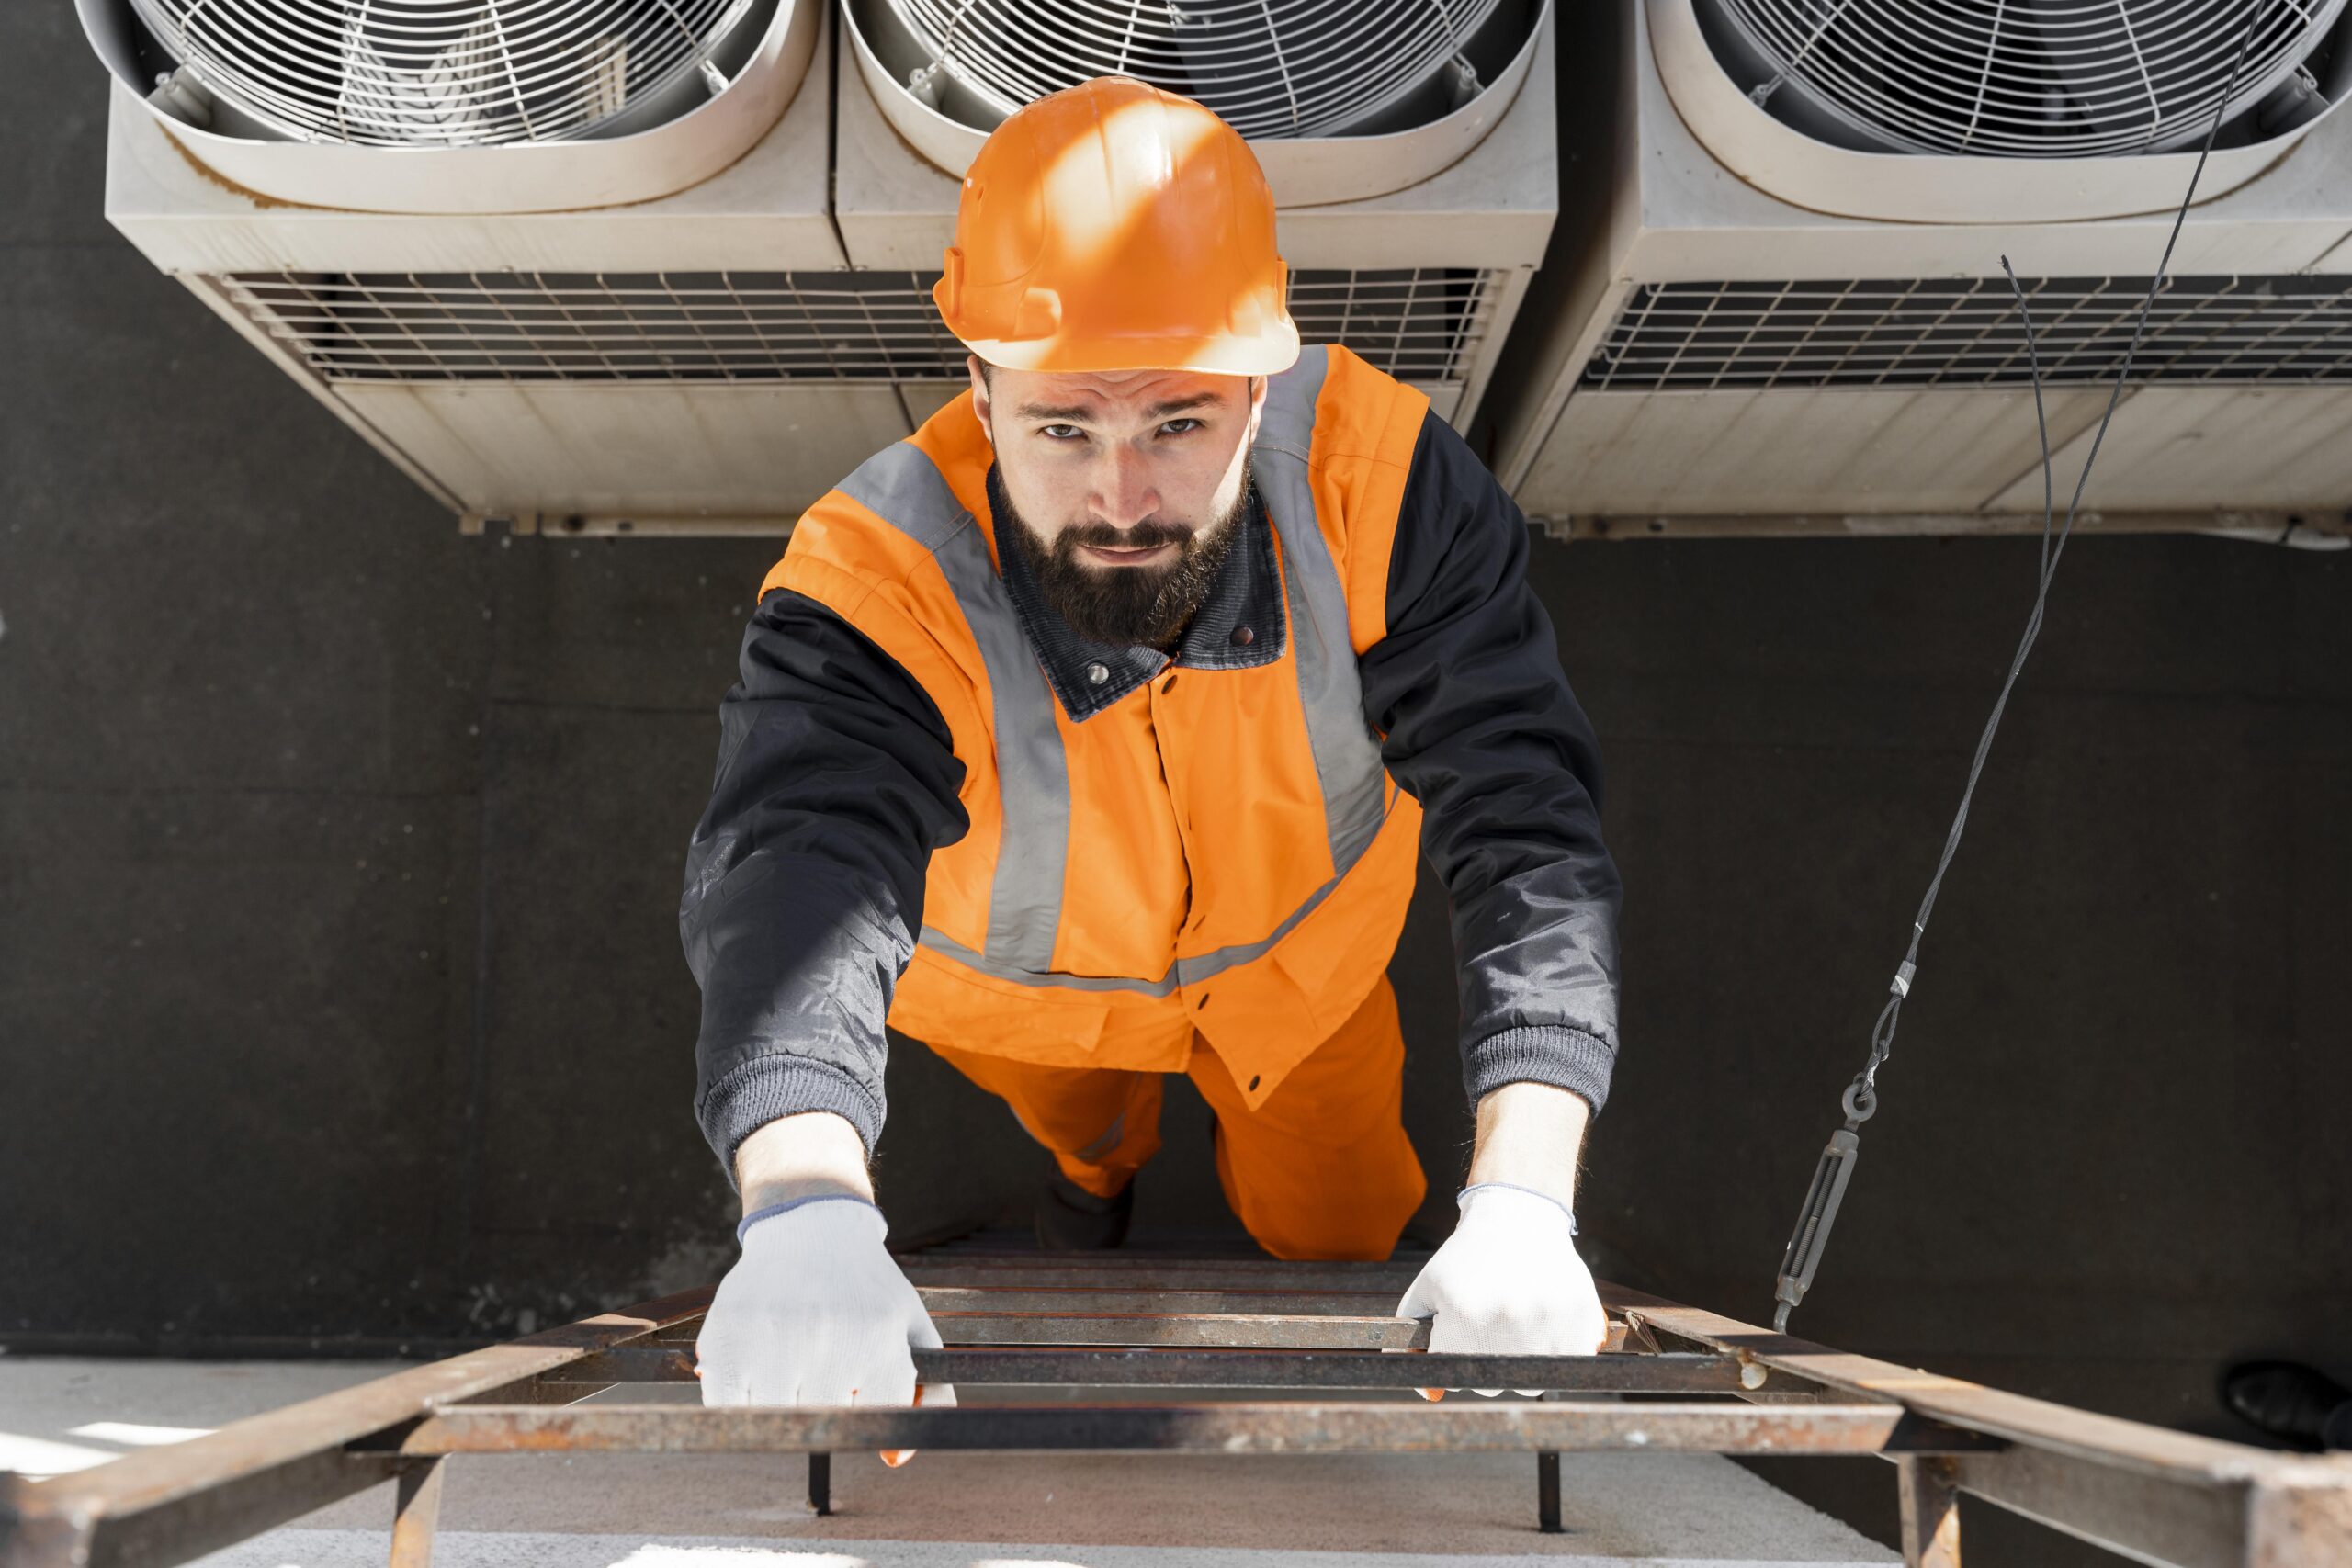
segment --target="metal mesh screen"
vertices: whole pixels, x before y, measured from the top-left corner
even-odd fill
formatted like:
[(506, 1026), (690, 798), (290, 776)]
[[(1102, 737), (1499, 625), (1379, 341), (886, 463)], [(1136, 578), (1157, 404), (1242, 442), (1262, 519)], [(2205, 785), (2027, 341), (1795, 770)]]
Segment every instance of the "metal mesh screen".
[(928, 60), (944, 60), (990, 98), (1001, 112), (1102, 74), (1132, 75), (1199, 99), (1247, 138), (1354, 135), (1440, 77), (1494, 16), (1501, 0), (1103, 0), (1041, 6), (1031, 0), (887, 0)]
[[(1722, 387), (1997, 386), (2030, 381), (2026, 336), (2006, 278), (1930, 280), (1687, 283), (1637, 287), (1580, 377), (1584, 388), (1620, 390), (1700, 389)], [(2194, 276), (2171, 278), (2158, 296), (2132, 371), (2134, 380), (2301, 383), (2352, 380), (2352, 278), (2303, 276)], [(2110, 379), (2120, 367), (2149, 279), (2114, 277), (2027, 280), (2044, 378), (2060, 383)]]
[[(1751, 56), (1740, 74), (1758, 101), (1782, 111), (1781, 91), (1801, 96), (1866, 145), (1925, 152), (2040, 156), (2111, 155), (2194, 143), (2209, 126), (2250, 24), (2254, 33), (2232, 102), (2233, 111), (2261, 100), (2312, 56), (2344, 9), (2345, 0), (1702, 0), (1702, 10), (1737, 53)], [(2318, 82), (2304, 69), (2298, 96), (2318, 98)]]
[[(965, 350), (943, 327), (930, 295), (933, 273), (676, 273), (642, 274), (233, 274), (221, 280), (234, 302), (327, 379), (407, 382), (751, 382), (962, 378)], [(1290, 310), (1307, 342), (1340, 342), (1400, 378), (1427, 383), (1462, 380), (1491, 326), (1501, 274), (1476, 268), (1300, 272), (1292, 280)]]
[(175, 58), (191, 63), (206, 88), (281, 134), (297, 139), (390, 146), (413, 144), (467, 146), (555, 141), (587, 135), (637, 101), (656, 96), (697, 69), (752, 10), (750, 0), (538, 0), (503, 7), (490, 0), (365, 0), (359, 5), (280, 0), (131, 0), (137, 14)]

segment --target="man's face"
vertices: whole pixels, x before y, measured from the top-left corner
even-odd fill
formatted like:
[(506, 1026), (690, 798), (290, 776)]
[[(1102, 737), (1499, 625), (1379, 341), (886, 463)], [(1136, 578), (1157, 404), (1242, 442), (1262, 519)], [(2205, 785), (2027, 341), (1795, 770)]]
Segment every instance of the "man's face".
[(1203, 602), (1235, 535), (1248, 493), (1248, 455), (1264, 400), (1264, 379), (1179, 371), (1055, 373), (982, 368), (975, 357), (968, 362), (978, 412), (995, 450), (995, 503), (1010, 509), (1007, 523), (1049, 604), (1080, 634), (1105, 643), (1170, 646)]

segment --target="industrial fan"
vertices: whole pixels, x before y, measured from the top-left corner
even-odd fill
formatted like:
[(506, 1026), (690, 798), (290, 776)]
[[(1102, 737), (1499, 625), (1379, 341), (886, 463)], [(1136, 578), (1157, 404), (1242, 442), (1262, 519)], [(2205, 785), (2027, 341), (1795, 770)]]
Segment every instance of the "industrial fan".
[(2247, 0), (1699, 0), (1699, 22), (1736, 81), (1775, 117), (1821, 140), (1857, 150), (1996, 157), (2096, 157), (2176, 150), (2198, 141), (2208, 128), (2250, 19), (2255, 33), (2227, 112), (2239, 141), (2278, 133), (2320, 112), (2329, 102), (2318, 74), (2346, 0), (2256, 0), (2261, 11), (2250, 17)]
[(680, 190), (733, 162), (777, 120), (813, 51), (820, 0), (76, 0), (98, 54), (190, 155), (234, 184), (282, 200), (381, 211), (485, 213), (568, 209), (649, 199)]
[(1416, 185), (1459, 160), (1491, 130), (1524, 83), (1547, 0), (850, 0), (845, 10), (862, 73), (897, 130), (937, 165), (960, 175), (987, 132), (1022, 105), (1097, 75), (1128, 74), (1202, 102), (1252, 141), (1279, 200), (1287, 207), (1361, 198)]
[(997, 118), (1046, 94), (1102, 74), (1132, 75), (1200, 100), (1248, 138), (1363, 134), (1400, 127), (1450, 109), (1477, 84), (1474, 59), (1490, 28), (1515, 46), (1526, 34), (1523, 7), (1498, 0), (1464, 0), (1456, 5), (1397, 4), (1396, 0), (1205, 0), (1187, 6), (1153, 4), (1042, 6), (1008, 0), (886, 0), (888, 16)]
[(382, 145), (476, 146), (625, 133), (673, 116), (707, 93), (697, 75), (759, 6), (752, 0), (541, 0), (526, 6), (489, 0), (344, 0), (339, 4), (292, 4), (286, 0), (130, 0), (136, 16), (178, 65), (180, 90), (209, 103), (213, 128), (232, 133)]
[[(2352, 486), (2352, 297), (2351, 8), (2339, 0), (1638, 0), (1612, 62), (1596, 51), (1563, 96), (1614, 91), (1611, 159), (1578, 167), (1564, 200), (1610, 216), (1527, 305), (1528, 378), (1492, 400), (1497, 471), (1532, 518), (1591, 535), (1983, 533), (2041, 526), (2043, 436), (2056, 457), (2061, 507), (2095, 444), (2106, 446), (2082, 499), (2100, 528), (2222, 528), (2279, 540), (2342, 517)], [(2179, 244), (2157, 288), (2149, 275), (2176, 221)], [(2130, 405), (2102, 437), (2109, 398)]]

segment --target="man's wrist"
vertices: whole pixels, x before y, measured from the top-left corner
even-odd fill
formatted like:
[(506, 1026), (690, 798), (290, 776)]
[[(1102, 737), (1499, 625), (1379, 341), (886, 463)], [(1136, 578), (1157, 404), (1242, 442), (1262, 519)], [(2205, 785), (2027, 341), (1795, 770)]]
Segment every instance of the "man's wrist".
[(1465, 1185), (1498, 1184), (1520, 1188), (1550, 1199), (1573, 1214), (1578, 1159), (1590, 1112), (1589, 1103), (1572, 1091), (1536, 1082), (1515, 1082), (1494, 1089), (1480, 1099), (1476, 1111), (1477, 1138)]
[(849, 1121), (830, 1111), (808, 1111), (779, 1118), (765, 1123), (741, 1141), (735, 1158), (744, 1215), (805, 1198), (852, 1197), (871, 1203), (875, 1201), (863, 1140)]

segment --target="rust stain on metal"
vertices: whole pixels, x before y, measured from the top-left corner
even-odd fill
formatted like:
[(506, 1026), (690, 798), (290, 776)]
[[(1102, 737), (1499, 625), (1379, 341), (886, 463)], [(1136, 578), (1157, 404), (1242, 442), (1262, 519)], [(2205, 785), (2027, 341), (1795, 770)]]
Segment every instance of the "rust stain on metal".
[[(1633, 1352), (1597, 1358), (1385, 1357), (1378, 1350), (1426, 1342), (1427, 1321), (1333, 1314), (1387, 1283), (1375, 1271), (1232, 1261), (1128, 1259), (1099, 1269), (962, 1257), (909, 1261), (937, 1300), (1042, 1306), (1171, 1303), (1316, 1309), (1200, 1313), (1009, 1312), (937, 1314), (950, 1340), (986, 1331), (1003, 1343), (1116, 1348), (922, 1352), (971, 1368), (974, 1382), (1040, 1381), (1061, 1389), (1176, 1382), (1185, 1373), (1229, 1387), (1389, 1388), (1443, 1368), (1469, 1385), (1646, 1393), (1653, 1402), (1421, 1403), (1383, 1399), (1187, 1404), (1086, 1404), (866, 1409), (567, 1404), (595, 1385), (683, 1382), (688, 1337), (713, 1300), (708, 1288), (596, 1316), (234, 1424), (201, 1439), (143, 1452), (33, 1488), (0, 1484), (0, 1558), (47, 1566), (81, 1559), (168, 1563), (227, 1545), (441, 1455), (469, 1451), (805, 1452), (917, 1449), (1235, 1452), (1682, 1451), (1898, 1458), (1908, 1483), (1916, 1562), (1956, 1551), (1941, 1506), (1954, 1488), (2149, 1560), (2250, 1568), (2352, 1561), (2352, 1462), (2300, 1460), (2094, 1415), (1824, 1348), (1698, 1309), (1603, 1284), (1612, 1345)], [(410, 1469), (401, 1546), (412, 1562), (429, 1552), (438, 1469)], [(2153, 1546), (2152, 1521), (2195, 1521), (2193, 1547)], [(1811, 1395), (1741, 1395), (1763, 1373)]]
[(408, 1455), (520, 1451), (756, 1452), (856, 1451), (894, 1448), (956, 1450), (1270, 1452), (1669, 1451), (1861, 1454), (1905, 1443), (1903, 1412), (1893, 1406), (1856, 1405), (1792, 1408), (1732, 1403), (1424, 1404), (1407, 1403), (977, 1406), (937, 1409), (736, 1407), (661, 1405), (479, 1406), (447, 1409), (401, 1438), (398, 1451)]
[(228, 179), (198, 156), (166, 128), (161, 127), (164, 139), (198, 175), (209, 183), (260, 208), (270, 209), (308, 210), (341, 210), (345, 209), (322, 209), (264, 195)]

